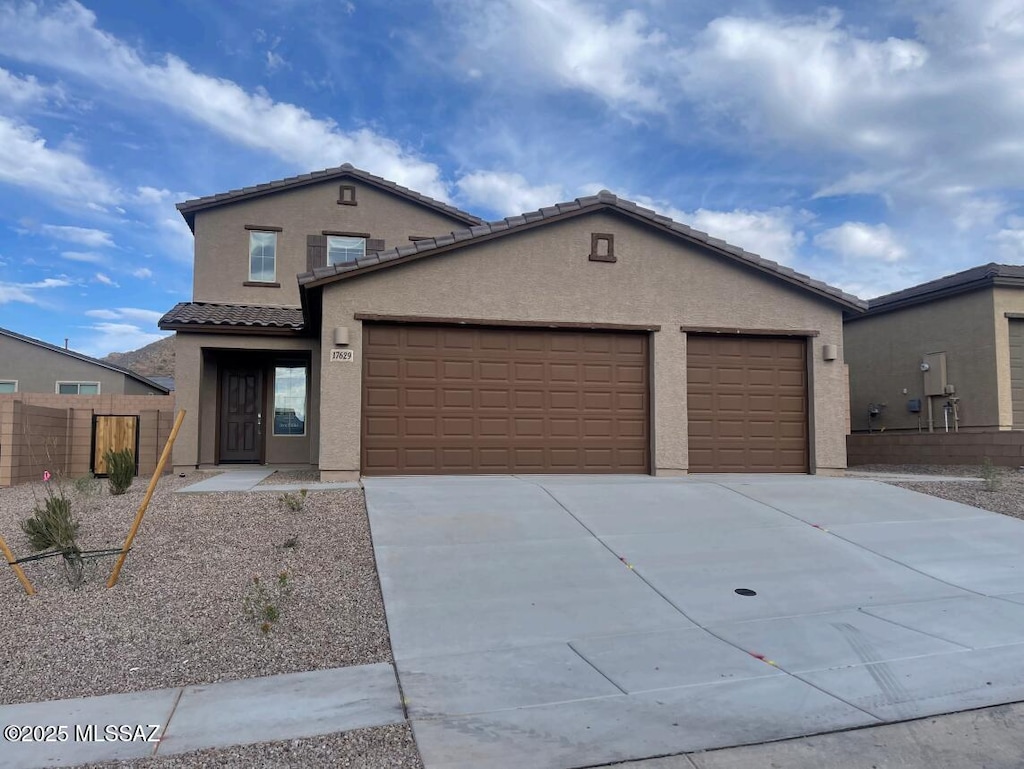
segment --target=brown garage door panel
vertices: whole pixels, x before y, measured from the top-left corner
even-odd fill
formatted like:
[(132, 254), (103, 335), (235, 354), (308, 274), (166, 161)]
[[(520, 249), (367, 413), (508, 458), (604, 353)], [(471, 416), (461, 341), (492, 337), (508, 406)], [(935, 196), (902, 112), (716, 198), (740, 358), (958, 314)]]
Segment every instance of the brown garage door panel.
[(689, 334), (688, 339), (688, 374), (689, 472), (807, 472), (809, 467), (806, 344), (804, 339), (769, 337), (731, 337)]
[(366, 323), (364, 327), (363, 439), (362, 462), (364, 475), (405, 474), (540, 472), (645, 473), (649, 467), (648, 347), (646, 334), (574, 330), (439, 327)]

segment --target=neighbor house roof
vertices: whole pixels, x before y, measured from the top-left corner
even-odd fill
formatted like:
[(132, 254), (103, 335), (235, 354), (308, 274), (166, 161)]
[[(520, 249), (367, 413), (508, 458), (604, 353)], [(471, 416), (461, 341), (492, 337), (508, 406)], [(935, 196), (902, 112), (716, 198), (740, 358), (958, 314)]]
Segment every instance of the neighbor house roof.
[(868, 310), (862, 317), (880, 314), (927, 302), (984, 288), (999, 286), (1024, 287), (1024, 266), (988, 263), (872, 299), (868, 303)]
[(699, 245), (727, 258), (809, 291), (857, 312), (863, 311), (868, 305), (863, 300), (784, 266), (687, 226), (602, 189), (597, 195), (578, 198), (570, 202), (560, 203), (535, 211), (489, 223), (485, 223), (438, 237), (424, 239), (386, 251), (369, 255), (354, 262), (323, 267), (298, 276), (300, 286), (309, 289), (387, 267), (396, 266), (551, 222), (601, 210), (611, 210), (648, 224), (686, 242)]
[(160, 328), (167, 330), (204, 330), (221, 331), (233, 329), (243, 329), (249, 331), (256, 329), (280, 332), (300, 331), (304, 329), (302, 310), (298, 308), (271, 306), (221, 304), (202, 302), (182, 302), (177, 304), (161, 318), (158, 324)]
[(0, 334), (7, 337), (45, 349), (74, 359), (95, 365), (120, 373), (166, 394), (170, 392), (168, 388), (129, 369), (110, 362), (98, 359), (33, 338), (20, 334), (4, 328), (0, 328)]
[(479, 217), (450, 205), (345, 163), (339, 167), (331, 168), (185, 201), (176, 206), (194, 232), (194, 219), (197, 212), (228, 204), (260, 197), (309, 185), (349, 178), (355, 179), (374, 187), (433, 209), (468, 225), (477, 225), (483, 222)]

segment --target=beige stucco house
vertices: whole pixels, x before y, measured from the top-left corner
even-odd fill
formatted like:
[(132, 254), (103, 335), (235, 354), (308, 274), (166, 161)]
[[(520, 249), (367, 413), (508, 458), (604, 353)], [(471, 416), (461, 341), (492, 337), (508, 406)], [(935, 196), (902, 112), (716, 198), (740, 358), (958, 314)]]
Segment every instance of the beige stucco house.
[(32, 393), (66, 395), (165, 395), (170, 391), (168, 387), (115, 364), (100, 360), (5, 329), (0, 327), (0, 394)]
[(851, 369), (851, 423), (853, 432), (891, 430), (979, 431), (1024, 429), (1024, 266), (990, 263), (870, 300), (868, 312), (848, 318), (845, 330), (846, 359)]
[(492, 223), (346, 165), (329, 170), (181, 203), (178, 207), (196, 236), (194, 301), (177, 305), (161, 319), (161, 327), (176, 331), (176, 395), (188, 415), (175, 446), (174, 463), (179, 469), (239, 462), (309, 464), (326, 480), (377, 474), (568, 472), (672, 474), (721, 471), (840, 473), (846, 464), (848, 381), (843, 355), (843, 318), (865, 308), (859, 299), (605, 192)]

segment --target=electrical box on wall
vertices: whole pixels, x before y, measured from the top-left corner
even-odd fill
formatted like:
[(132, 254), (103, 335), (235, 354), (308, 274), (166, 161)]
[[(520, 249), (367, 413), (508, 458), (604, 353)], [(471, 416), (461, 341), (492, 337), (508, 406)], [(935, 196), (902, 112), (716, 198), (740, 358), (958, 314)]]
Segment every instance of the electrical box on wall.
[(924, 395), (929, 396), (941, 396), (946, 394), (945, 389), (947, 384), (946, 373), (946, 352), (924, 354), (921, 365), (924, 381)]
[(908, 412), (913, 413), (921, 413), (921, 399), (911, 399), (907, 401), (907, 406)]

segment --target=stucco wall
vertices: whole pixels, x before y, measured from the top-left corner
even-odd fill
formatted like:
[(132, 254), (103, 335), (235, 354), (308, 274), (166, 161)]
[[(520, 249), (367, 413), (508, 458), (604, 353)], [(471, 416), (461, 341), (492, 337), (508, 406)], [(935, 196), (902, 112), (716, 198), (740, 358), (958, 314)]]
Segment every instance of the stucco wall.
[(18, 392), (55, 394), (57, 381), (100, 382), (100, 395), (117, 395), (126, 393), (126, 380), (132, 384), (127, 389), (127, 394), (163, 394), (116, 371), (6, 336), (0, 335), (0, 380), (18, 380)]
[[(295, 464), (316, 463), (319, 447), (319, 343), (317, 339), (231, 334), (192, 334), (178, 332), (175, 341), (175, 391), (178, 407), (186, 409), (187, 413), (174, 448), (173, 463), (176, 469), (216, 464), (216, 440), (219, 396), (218, 387), (218, 366), (223, 355), (236, 351), (256, 364), (269, 366), (264, 382), (265, 388), (270, 388), (273, 362), (275, 358), (287, 358), (290, 351), (302, 351), (310, 355), (311, 367), (308, 385), (310, 395), (307, 405), (307, 435), (300, 437), (280, 437), (272, 435), (270, 415), (265, 414), (264, 422), (267, 444), (266, 463)], [(267, 408), (272, 409), (272, 390), (268, 390)]]
[[(1012, 408), (1001, 402), (997, 377), (997, 360), (1002, 356), (1007, 390), (1009, 386), (1009, 369), (1005, 321), (1001, 341), (997, 341), (992, 290), (980, 290), (849, 322), (845, 327), (846, 359), (850, 367), (851, 421), (853, 431), (868, 430), (868, 403), (887, 403), (873, 427), (891, 429), (927, 429), (927, 400), (923, 394), (924, 381), (919, 366), (925, 353), (946, 352), (948, 382), (956, 386), (962, 428), (973, 429), (1007, 427), (1012, 419)], [(938, 430), (942, 428), (944, 398), (934, 397), (933, 402), (934, 417)], [(922, 398), (922, 410), (919, 415), (908, 412), (907, 400)]]
[[(328, 285), (324, 288), (321, 377), (324, 402), (332, 402), (331, 418), (321, 424), (320, 468), (330, 474), (355, 473), (359, 468), (362, 326), (353, 316), (360, 313), (489, 319), (662, 325), (662, 330), (652, 334), (653, 375), (652, 380), (653, 464), (659, 474), (683, 471), (688, 467), (686, 401), (686, 335), (679, 330), (681, 325), (757, 329), (818, 330), (820, 335), (809, 340), (813, 405), (811, 454), (814, 465), (820, 472), (844, 468), (848, 406), (846, 370), (842, 360), (842, 320), (839, 306), (811, 294), (658, 233), (615, 214), (600, 212), (509, 236), (403, 266)], [(589, 262), (591, 232), (614, 233), (617, 263)], [(334, 327), (348, 327), (355, 360), (350, 363), (328, 362)], [(825, 362), (822, 356), (822, 344), (838, 345), (840, 360)]]
[[(374, 238), (383, 238), (387, 248), (408, 244), (410, 235), (440, 235), (466, 226), (457, 220), (371, 186), (356, 182), (357, 206), (338, 205), (339, 182), (326, 182), (197, 213), (195, 219), (195, 256), (193, 301), (265, 305), (298, 306), (300, 302), (296, 275), (307, 270), (307, 236), (327, 230), (367, 233)], [(249, 279), (249, 234), (245, 225), (282, 227), (277, 237), (277, 277), (280, 288), (243, 286)]]
[(1009, 322), (1005, 313), (1024, 314), (1024, 290), (997, 286), (993, 291), (993, 317), (995, 338), (996, 372), (998, 391), (998, 402), (999, 424), (1002, 429), (1010, 429), (1013, 425), (1013, 407), (1010, 374), (1009, 343)]

